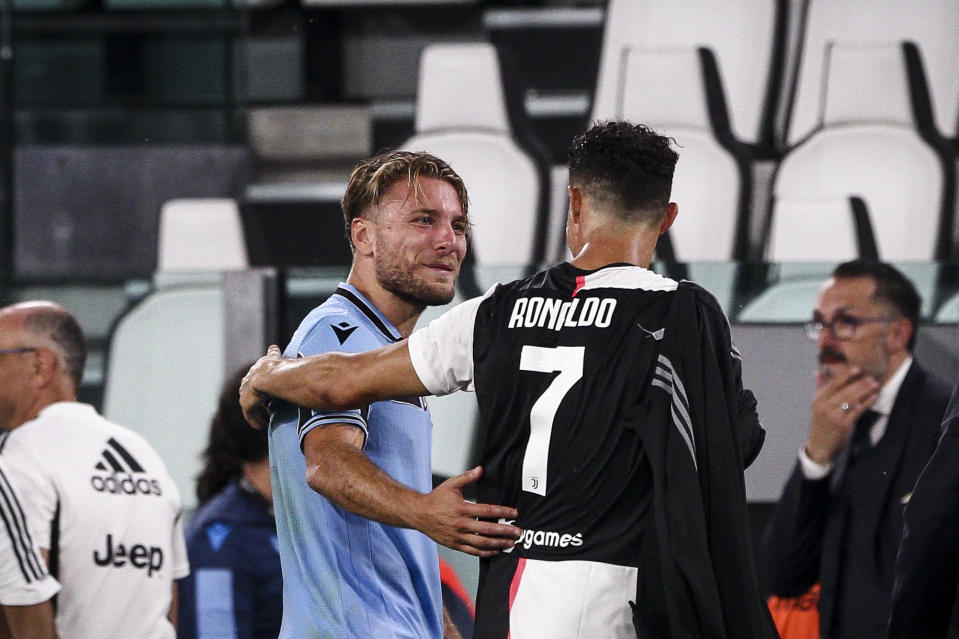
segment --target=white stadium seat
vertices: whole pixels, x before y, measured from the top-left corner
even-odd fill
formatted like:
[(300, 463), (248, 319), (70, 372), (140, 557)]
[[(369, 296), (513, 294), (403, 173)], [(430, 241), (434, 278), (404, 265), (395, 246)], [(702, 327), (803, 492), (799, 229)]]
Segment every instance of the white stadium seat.
[(786, 154), (779, 166), (773, 187), (775, 199), (832, 198), (860, 197), (868, 207), (880, 257), (887, 260), (929, 260), (937, 256), (941, 215), (949, 214), (946, 195), (951, 178), (937, 151), (923, 140), (913, 125), (913, 111), (908, 98), (906, 71), (901, 45), (868, 46), (837, 44), (830, 46), (828, 76), (823, 89), (820, 126), (798, 146)]
[(429, 152), (447, 161), (464, 180), (470, 196), (470, 216), (473, 227), (473, 250), (477, 264), (526, 264), (536, 261), (535, 250), (537, 239), (544, 231), (540, 228), (544, 178), (534, 161), (517, 143), (512, 135), (497, 54), (493, 46), (485, 43), (429, 45), (422, 53), (417, 97), (415, 135), (401, 145), (405, 150)]
[[(943, 136), (952, 137), (959, 135), (959, 3), (953, 0), (808, 0), (807, 17), (802, 43), (787, 139), (789, 144), (797, 143), (817, 127), (821, 112), (821, 93), (830, 43), (874, 45), (898, 45), (904, 42), (914, 42), (921, 55), (928, 79), (936, 125)], [(892, 83), (881, 100), (865, 99), (859, 101), (858, 107), (870, 109), (888, 100), (899, 100), (893, 93), (903, 91), (897, 77), (889, 76)]]

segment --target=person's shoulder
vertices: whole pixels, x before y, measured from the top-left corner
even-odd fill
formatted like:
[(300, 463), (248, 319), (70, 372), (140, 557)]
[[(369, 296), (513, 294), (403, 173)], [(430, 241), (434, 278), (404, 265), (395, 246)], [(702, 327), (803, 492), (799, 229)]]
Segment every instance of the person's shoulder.
[(382, 345), (385, 339), (396, 339), (386, 333), (386, 329), (378, 329), (372, 326), (365, 316), (353, 304), (334, 296), (313, 310), (301, 323), (284, 354), (288, 357), (317, 354), (330, 351), (361, 352)]
[[(55, 456), (59, 454), (72, 455), (77, 447), (85, 444), (103, 419), (92, 406), (78, 402), (64, 401), (51, 404), (43, 408), (35, 418), (10, 431), (0, 440), (3, 454), (22, 453), (30, 451), (43, 451), (43, 457)], [(62, 446), (63, 441), (70, 441), (70, 447)]]
[(709, 290), (694, 282), (687, 280), (681, 280), (678, 285), (677, 290), (684, 292), (692, 297), (695, 301), (695, 303), (708, 312), (722, 314), (725, 318), (725, 313), (717, 298)]

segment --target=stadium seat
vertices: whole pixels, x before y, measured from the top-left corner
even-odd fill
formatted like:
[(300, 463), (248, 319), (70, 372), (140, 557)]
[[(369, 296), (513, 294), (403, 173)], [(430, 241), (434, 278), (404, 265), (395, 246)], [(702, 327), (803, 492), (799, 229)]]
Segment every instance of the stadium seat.
[[(768, 266), (770, 285), (746, 304), (735, 319), (739, 322), (756, 323), (778, 323), (801, 322), (809, 319), (821, 286), (841, 260), (825, 262), (784, 262)], [(940, 282), (940, 267), (938, 263), (907, 261), (894, 263), (895, 267), (913, 282), (922, 300), (920, 318), (930, 318), (937, 304)]]
[(158, 245), (158, 271), (162, 273), (176, 271), (241, 270), (246, 268), (249, 264), (238, 207), (233, 199), (177, 199), (166, 202), (161, 208)]
[(832, 199), (782, 199), (775, 202), (772, 211), (770, 238), (767, 251), (767, 259), (771, 262), (791, 262), (795, 261), (820, 262), (842, 262), (860, 257), (877, 259), (878, 255), (868, 213), (862, 200), (858, 198), (836, 198)]
[[(592, 111), (593, 120), (614, 117), (622, 76), (622, 63), (625, 49), (706, 48), (714, 55), (725, 91), (731, 131), (737, 140), (756, 146), (767, 146), (771, 143), (775, 100), (778, 93), (787, 4), (781, 0), (738, 0), (734, 2), (713, 2), (709, 0), (610, 0), (608, 4), (603, 44)], [(698, 100), (698, 83), (677, 82), (656, 97), (666, 104), (681, 105), (687, 99)]]
[(835, 42), (827, 55), (828, 73), (824, 86), (819, 127), (799, 145), (788, 152), (780, 164), (774, 180), (773, 195), (776, 200), (789, 199), (861, 197), (868, 208), (879, 254), (885, 260), (928, 260), (947, 256), (951, 250), (951, 226), (955, 181), (955, 165), (920, 136), (914, 124), (922, 115), (918, 110), (920, 99), (910, 92), (908, 85), (921, 83), (921, 67), (906, 62), (915, 62), (915, 48), (911, 45), (849, 45)]
[(936, 311), (935, 318), (937, 322), (944, 323), (959, 323), (959, 294), (950, 297), (940, 305)]
[[(796, 144), (817, 128), (821, 119), (821, 92), (831, 43), (880, 45), (912, 42), (917, 47), (926, 71), (937, 129), (945, 137), (959, 137), (959, 16), (959, 4), (953, 0), (842, 0), (808, 0), (807, 17), (802, 38), (802, 50), (795, 73), (795, 91), (793, 95), (786, 139), (790, 145)], [(892, 94), (903, 90), (898, 78), (890, 77), (892, 83), (880, 100), (900, 100)], [(873, 99), (859, 101), (859, 107), (870, 108), (878, 102)]]
[[(669, 233), (674, 259), (682, 262), (697, 261), (718, 261), (746, 257), (748, 250), (748, 210), (751, 197), (751, 179), (748, 160), (744, 153), (738, 156), (720, 144), (715, 134), (717, 130), (728, 132), (728, 123), (722, 103), (722, 92), (712, 55), (708, 50), (691, 48), (656, 50), (628, 48), (624, 51), (620, 92), (612, 116), (636, 122), (642, 122), (675, 139), (680, 158), (674, 175), (671, 199), (679, 203), (680, 215)], [(690, 91), (680, 100), (663, 99), (677, 86), (701, 87), (699, 91)], [(740, 148), (730, 141), (731, 148)]]
[(103, 405), (105, 416), (142, 434), (156, 447), (181, 491), (185, 507), (195, 506), (194, 479), (201, 466), (200, 454), (205, 446), (210, 419), (215, 411), (221, 385), (226, 375), (226, 321), (222, 272), (247, 268), (247, 259), (237, 207), (232, 200), (175, 200), (164, 205), (161, 216), (158, 264), (153, 290), (119, 319), (110, 337)]
[(177, 284), (155, 290), (121, 318), (114, 329), (109, 347), (103, 405), (104, 416), (138, 432), (151, 442), (164, 460), (170, 473), (177, 483), (186, 509), (196, 504), (194, 480), (201, 467), (200, 453), (205, 446), (210, 420), (214, 412), (225, 369), (223, 293), (218, 283)]
[(771, 286), (746, 305), (738, 314), (736, 321), (751, 323), (784, 323), (801, 322), (810, 318), (823, 282), (831, 271), (833, 265), (819, 265), (819, 273), (801, 276), (794, 280), (782, 281)]
[(545, 256), (549, 199), (547, 168), (519, 145), (513, 133), (497, 52), (492, 45), (484, 43), (429, 45), (421, 55), (417, 97), (415, 135), (400, 146), (406, 150), (430, 152), (448, 161), (464, 180), (470, 196), (470, 216), (473, 227), (473, 252), (477, 264), (518, 264), (539, 265)]

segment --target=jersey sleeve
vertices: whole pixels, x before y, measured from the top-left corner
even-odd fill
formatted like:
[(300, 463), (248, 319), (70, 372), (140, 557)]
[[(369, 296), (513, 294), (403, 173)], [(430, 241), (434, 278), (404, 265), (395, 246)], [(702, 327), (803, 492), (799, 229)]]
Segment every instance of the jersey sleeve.
[(171, 546), (173, 557), (173, 579), (182, 579), (190, 574), (190, 567), (184, 534), (182, 510), (176, 518), (172, 534)]
[(27, 525), (20, 495), (10, 480), (3, 464), (0, 461), (0, 515), (4, 524), (0, 529), (0, 604), (21, 606), (38, 604), (49, 599), (59, 591), (60, 587), (57, 581), (49, 574)]
[(483, 301), (492, 293), (492, 288), (485, 296), (472, 299), (459, 304), (411, 335), (408, 341), (408, 346), (412, 365), (421, 382), (433, 395), (445, 395), (461, 389), (473, 390), (473, 343), (474, 327), (478, 310)]
[(737, 396), (737, 427), (744, 467), (748, 468), (758, 456), (765, 440), (765, 430), (761, 423), (757, 408), (757, 401), (751, 390), (744, 388), (742, 378), (742, 357), (740, 352), (732, 341), (732, 332), (728, 318), (716, 298), (707, 290), (696, 285), (688, 284), (696, 289), (708, 315), (722, 336), (720, 347), (723, 351), (716, 354), (720, 357), (730, 359)]
[(11, 483), (15, 485), (22, 498), (21, 502), (34, 541), (39, 548), (48, 550), (51, 546), (51, 529), (59, 498), (53, 478), (47, 471), (40, 456), (35, 454), (31, 446), (20, 437), (23, 433), (12, 432), (8, 437), (3, 450), (3, 460), (6, 464)]
[[(355, 320), (345, 315), (330, 315), (319, 319), (304, 337), (296, 351), (286, 353), (286, 357), (304, 357), (333, 351), (348, 352), (361, 352), (366, 349), (358, 346), (366, 343), (360, 340), (347, 340), (341, 344), (333, 327), (348, 321), (355, 324)], [(313, 410), (300, 408), (300, 417), (297, 429), (301, 451), (306, 434), (317, 427), (334, 424), (345, 424), (353, 426), (361, 430), (364, 436), (363, 447), (368, 437), (367, 409), (339, 410)], [(359, 327), (354, 330), (362, 331), (366, 329)]]

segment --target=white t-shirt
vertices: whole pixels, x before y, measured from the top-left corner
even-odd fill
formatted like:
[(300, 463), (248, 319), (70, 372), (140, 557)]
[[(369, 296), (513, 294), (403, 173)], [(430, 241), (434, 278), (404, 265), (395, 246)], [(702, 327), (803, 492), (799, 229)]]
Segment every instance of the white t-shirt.
[(0, 604), (20, 606), (38, 604), (51, 598), (60, 588), (58, 583), (49, 574), (27, 525), (19, 492), (9, 479), (9, 474), (2, 460), (0, 460), (0, 518), (3, 524), (0, 528)]
[(59, 636), (70, 639), (98, 639), (110, 636), (131, 639), (173, 639), (175, 630), (167, 618), (171, 603), (173, 581), (190, 573), (182, 529), (180, 496), (160, 457), (143, 437), (100, 416), (90, 405), (63, 401), (46, 407), (38, 417), (11, 431), (0, 445), (0, 452), (22, 496), (27, 518), (38, 547), (50, 550), (49, 568), (63, 586), (57, 600), (56, 620)]

